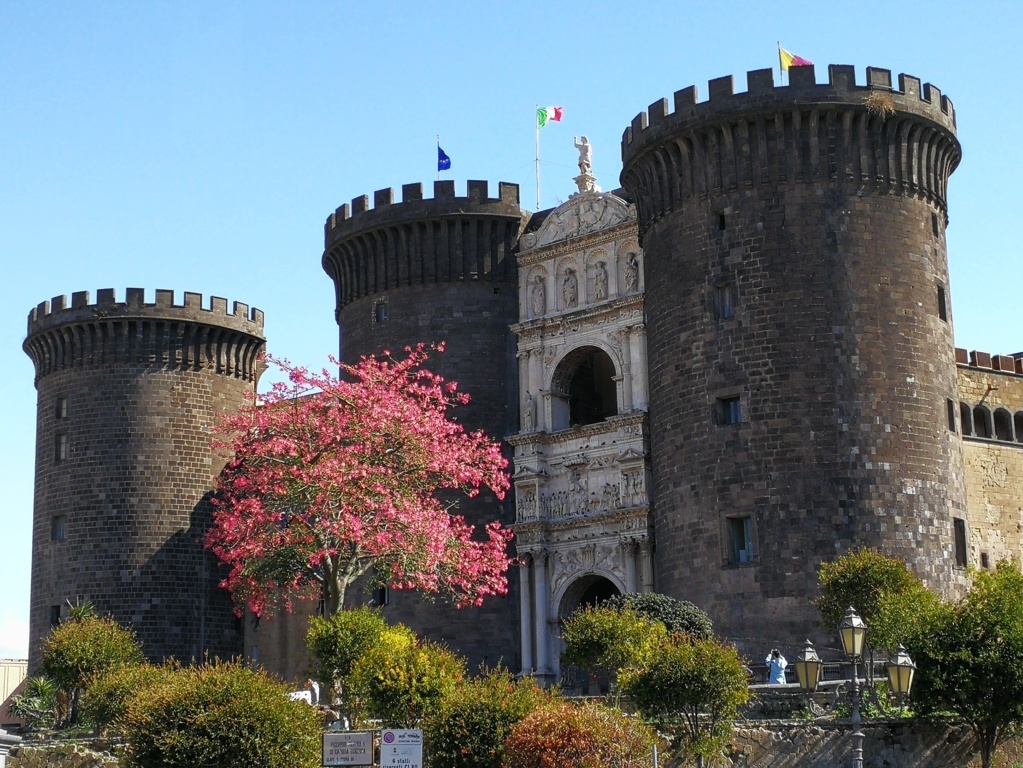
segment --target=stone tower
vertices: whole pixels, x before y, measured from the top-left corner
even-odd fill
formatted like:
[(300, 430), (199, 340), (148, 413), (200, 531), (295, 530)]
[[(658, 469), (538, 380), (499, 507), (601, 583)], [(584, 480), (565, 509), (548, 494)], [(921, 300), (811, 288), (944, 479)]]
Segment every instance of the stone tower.
[(775, 87), (771, 70), (750, 71), (746, 93), (734, 93), (731, 76), (710, 81), (708, 101), (698, 102), (695, 87), (678, 91), (671, 112), (666, 99), (653, 104), (624, 132), (622, 183), (637, 204), (641, 244), (645, 253), (657, 590), (692, 600), (712, 613), (718, 631), (736, 640), (791, 642), (815, 623), (816, 567), (857, 545), (874, 546), (906, 560), (929, 585), (947, 592), (955, 586), (954, 528), (966, 515), (961, 442), (956, 432), (956, 381), (945, 240), (947, 180), (961, 158), (952, 103), (931, 85), (901, 74), (895, 90), (889, 70), (867, 68), (867, 85), (856, 85), (852, 66), (830, 66), (828, 84), (816, 84), (813, 66), (791, 68), (789, 86)]
[(146, 303), (143, 289), (128, 289), (125, 302), (117, 301), (113, 290), (105, 289), (92, 304), (88, 292), (74, 292), (69, 305), (63, 295), (42, 303), (29, 314), (25, 350), (35, 365), (38, 400), (29, 663), (38, 664), (40, 640), (60, 617), (66, 601), (87, 600), (137, 632), (148, 657), (159, 660), (171, 656), (186, 661), (207, 652), (225, 658), (241, 653), (243, 637), (227, 591), (220, 588), (214, 557), (203, 549), (203, 537), (210, 523), (210, 495), (223, 461), (210, 450), (211, 431), (218, 413), (236, 410), (254, 388), (260, 371), (257, 359), (263, 348), (263, 312), (214, 296), (206, 309), (199, 294), (184, 293), (184, 305), (175, 305), (172, 291), (156, 290), (155, 303)]
[[(498, 197), (490, 199), (486, 181), (467, 181), (467, 197), (456, 197), (453, 181), (437, 181), (432, 199), (424, 198), (422, 184), (403, 185), (401, 203), (396, 203), (392, 189), (376, 191), (371, 209), (366, 195), (342, 206), (326, 220), (323, 267), (335, 284), (340, 357), (347, 362), (388, 349), (397, 351), (420, 342), (447, 342), (447, 352), (432, 357), (427, 366), (469, 393), (472, 401), (455, 413), (467, 429), (482, 429), (495, 440), (517, 431), (518, 397), (515, 339), (508, 327), (518, 320), (516, 245), (528, 215), (520, 209), (517, 185), (500, 183)], [(457, 610), (444, 601), (426, 602), (414, 593), (390, 592), (384, 612), (389, 621), (408, 623), (424, 636), (451, 644), (466, 656), (471, 670), (483, 662), (517, 668), (518, 598), (513, 583), (508, 597), (488, 599), (482, 608)], [(460, 498), (458, 510), (470, 524), (481, 525), (496, 519), (507, 525), (515, 521), (512, 493), (502, 503), (487, 492), (472, 500)]]

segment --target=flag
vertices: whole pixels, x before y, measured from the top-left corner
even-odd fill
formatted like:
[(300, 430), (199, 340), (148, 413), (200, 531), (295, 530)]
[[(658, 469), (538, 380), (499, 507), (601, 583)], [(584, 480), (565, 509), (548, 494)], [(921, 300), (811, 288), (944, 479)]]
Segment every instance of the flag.
[(784, 49), (779, 46), (779, 55), (782, 71), (788, 71), (790, 67), (797, 66), (812, 66), (814, 62), (794, 54)]
[(451, 161), (449, 157), (438, 144), (437, 151), (438, 149), (438, 171), (449, 170), (451, 166)]
[(538, 128), (542, 128), (549, 122), (561, 122), (563, 114), (563, 107), (557, 106), (550, 106), (537, 109), (537, 124)]

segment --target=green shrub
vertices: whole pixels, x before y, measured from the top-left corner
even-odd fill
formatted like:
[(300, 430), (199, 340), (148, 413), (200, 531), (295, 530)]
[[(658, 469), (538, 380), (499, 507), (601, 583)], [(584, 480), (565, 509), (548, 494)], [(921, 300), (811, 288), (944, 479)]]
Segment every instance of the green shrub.
[(175, 670), (164, 680), (153, 680), (146, 688), (145, 695), (132, 697), (119, 723), (127, 741), (125, 768), (317, 768), (320, 764), (322, 728), (318, 711), (304, 702), (289, 700), (287, 687), (260, 671), (251, 670), (235, 662), (216, 662)]
[(131, 631), (120, 626), (110, 617), (100, 618), (93, 613), (88, 603), (78, 609), (82, 612), (81, 618), (69, 620), (54, 628), (43, 641), (41, 658), (43, 671), (68, 698), (67, 717), (58, 726), (72, 725), (77, 722), (81, 694), (90, 680), (108, 669), (118, 666), (141, 663), (144, 659), (140, 645)]
[(404, 627), (389, 627), (380, 634), (375, 645), (362, 655), (353, 669), (351, 682), (354, 695), (361, 699), (369, 716), (380, 719), (387, 727), (410, 728), (417, 725), (428, 710), (438, 705), (442, 698), (451, 692), (464, 676), (464, 660), (442, 646), (418, 639), (412, 631)]
[(91, 680), (85, 691), (82, 703), (83, 716), (102, 731), (108, 728), (124, 715), (132, 698), (139, 695), (145, 696), (151, 687), (167, 682), (180, 669), (174, 665), (157, 666), (149, 664), (121, 666), (108, 670)]
[(536, 709), (512, 727), (504, 745), (503, 768), (607, 768), (649, 768), (655, 733), (640, 720), (599, 704), (576, 705), (564, 702), (555, 702)]
[(343, 711), (352, 718), (358, 705), (347, 696), (348, 680), (357, 661), (372, 646), (387, 626), (378, 611), (368, 608), (357, 608), (341, 611), (328, 617), (315, 617), (311, 620), (306, 639), (308, 649), (316, 662), (315, 675), (327, 688), (330, 703), (339, 703)]
[(428, 713), (423, 724), (430, 763), (445, 768), (500, 768), (503, 751), (503, 743), (512, 726), (539, 706), (553, 700), (552, 694), (538, 687), (532, 678), (523, 678), (517, 681), (508, 670), (499, 669), (486, 672), (480, 677), (464, 681), (440, 701), (440, 705)]
[(623, 674), (622, 688), (647, 721), (674, 736), (674, 747), (680, 756), (701, 761), (715, 757), (731, 733), (733, 724), (750, 698), (747, 672), (741, 659), (733, 647), (711, 640), (692, 640), (684, 636), (674, 636), (671, 641), (657, 648), (642, 667)]
[(33, 730), (52, 727), (61, 716), (58, 708), (59, 698), (57, 688), (53, 681), (46, 677), (35, 676), (27, 678), (25, 686), (21, 693), (11, 697), (7, 707), (7, 715), (22, 720), (26, 728)]
[(691, 602), (678, 600), (662, 594), (650, 593), (645, 594), (633, 593), (625, 593), (614, 597), (602, 603), (601, 607), (613, 608), (619, 610), (630, 609), (648, 619), (661, 622), (670, 633), (687, 635), (699, 639), (710, 639), (713, 634), (713, 623), (709, 616), (701, 609)]

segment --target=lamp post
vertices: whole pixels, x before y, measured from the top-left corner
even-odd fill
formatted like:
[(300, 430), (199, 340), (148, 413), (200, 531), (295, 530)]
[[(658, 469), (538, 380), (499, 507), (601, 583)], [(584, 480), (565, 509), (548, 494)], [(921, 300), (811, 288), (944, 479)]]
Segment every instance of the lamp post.
[(812, 643), (807, 639), (805, 648), (796, 659), (795, 665), (799, 686), (807, 695), (808, 708), (813, 715), (819, 714), (815, 707), (811, 694), (816, 690), (823, 665)]
[(905, 700), (910, 692), (916, 667), (904, 646), (900, 644), (897, 649), (895, 655), (890, 661), (887, 668), (890, 688), (897, 698), (902, 710), (905, 706)]
[(838, 627), (843, 650), (852, 663), (852, 684), (851, 693), (853, 740), (853, 768), (863, 768), (863, 751), (862, 747), (864, 735), (862, 731), (859, 708), (860, 694), (857, 663), (862, 655), (865, 634), (867, 626), (851, 606)]

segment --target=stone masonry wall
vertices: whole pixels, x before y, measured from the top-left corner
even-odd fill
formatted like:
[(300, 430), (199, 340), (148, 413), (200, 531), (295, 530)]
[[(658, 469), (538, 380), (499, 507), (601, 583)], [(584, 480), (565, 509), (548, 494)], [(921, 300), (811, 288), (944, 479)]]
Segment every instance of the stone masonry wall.
[(1023, 498), (1020, 493), (1020, 479), (1023, 475), (1023, 375), (1012, 370), (996, 370), (991, 367), (961, 363), (958, 368), (959, 399), (970, 409), (982, 404), (992, 413), (1004, 408), (1013, 418), (1013, 440), (979, 438), (974, 427), (972, 436), (963, 436), (963, 447), (967, 486), (968, 538), (969, 552), (967, 565), (983, 568), (985, 560), (990, 568), (1004, 558), (1023, 559)]

